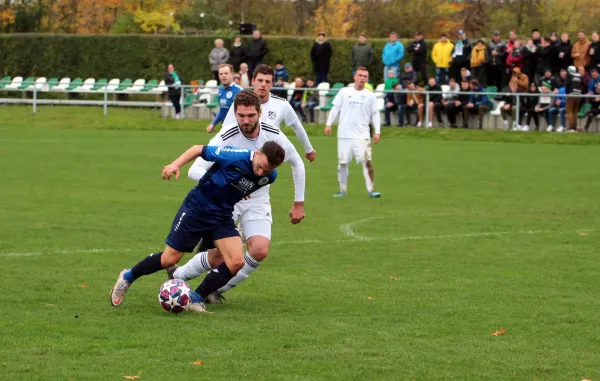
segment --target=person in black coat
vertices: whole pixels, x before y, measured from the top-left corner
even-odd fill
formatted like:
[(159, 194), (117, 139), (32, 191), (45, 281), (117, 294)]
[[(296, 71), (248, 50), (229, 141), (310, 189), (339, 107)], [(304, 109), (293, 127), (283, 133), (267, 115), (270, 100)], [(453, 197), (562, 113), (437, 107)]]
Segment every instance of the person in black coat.
[(590, 60), (589, 71), (593, 68), (600, 70), (600, 37), (597, 32), (593, 32), (592, 35), (592, 42), (591, 42), (588, 54), (589, 54)]
[(526, 74), (530, 80), (530, 83), (534, 81), (536, 71), (537, 63), (537, 59), (538, 49), (532, 39), (528, 39), (527, 44), (523, 48), (522, 52), (523, 58), (523, 65), (522, 72)]
[(542, 40), (541, 46), (538, 50), (538, 56), (536, 69), (534, 81), (540, 82), (540, 80), (544, 75), (544, 74), (547, 69), (551, 69), (552, 61), (552, 54), (551, 41), (549, 37), (543, 37)]
[(427, 44), (422, 35), (421, 32), (415, 32), (415, 39), (412, 43), (407, 46), (407, 51), (412, 54), (412, 64), (413, 68), (417, 75), (421, 74), (421, 77), (424, 85), (428, 84), (427, 61)]
[(230, 50), (229, 62), (234, 68), (234, 72), (239, 72), (241, 64), (246, 62), (247, 58), (246, 47), (242, 45), (241, 39), (239, 36), (235, 38), (234, 43)]
[(263, 39), (259, 30), (255, 30), (253, 33), (253, 39), (249, 42), (247, 52), (249, 71), (250, 76), (252, 76), (256, 67), (263, 63), (263, 59), (269, 51), (266, 41)]
[(573, 64), (572, 53), (572, 44), (569, 39), (569, 35), (566, 33), (562, 33), (560, 41), (557, 45), (556, 68), (555, 66), (553, 72), (557, 73), (562, 69), (566, 69)]
[(311, 49), (310, 56), (316, 78), (316, 85), (317, 85), (323, 82), (328, 82), (328, 73), (330, 69), (330, 63), (333, 52), (331, 44), (326, 39), (326, 35), (324, 32), (320, 32), (317, 39)]
[(175, 70), (173, 64), (167, 64), (167, 71), (164, 76), (165, 85), (168, 86), (168, 94), (169, 98), (173, 105), (175, 109), (175, 118), (180, 120), (181, 116), (181, 102), (180, 104), (182, 79)]
[(461, 70), (463, 67), (469, 69), (471, 68), (470, 62), (473, 45), (471, 41), (467, 38), (465, 32), (462, 30), (458, 30), (458, 39), (455, 43), (453, 49), (452, 56), (451, 73), (451, 77), (456, 78), (456, 79), (461, 78)]

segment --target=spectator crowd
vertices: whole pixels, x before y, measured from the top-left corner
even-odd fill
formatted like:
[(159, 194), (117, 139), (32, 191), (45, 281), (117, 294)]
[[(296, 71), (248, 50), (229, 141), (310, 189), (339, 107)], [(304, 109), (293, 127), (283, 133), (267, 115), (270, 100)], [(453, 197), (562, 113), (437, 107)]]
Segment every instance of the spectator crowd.
[[(391, 114), (397, 114), (397, 126), (410, 125), (410, 116), (415, 115), (417, 127), (433, 127), (434, 117), (443, 124), (442, 113), (446, 114), (450, 127), (458, 127), (457, 116), (462, 116), (462, 127), (468, 127), (470, 115), (477, 116), (478, 127), (482, 129), (483, 117), (493, 106), (492, 95), (496, 101), (503, 102), (499, 111), (506, 129), (528, 131), (532, 120), (536, 129), (541, 128), (540, 120), (546, 120), (546, 131), (575, 131), (577, 127), (577, 116), (582, 108), (587, 116), (586, 129), (600, 112), (600, 82), (598, 78), (600, 67), (600, 39), (597, 32), (593, 32), (590, 40), (582, 30), (573, 42), (568, 33), (553, 33), (549, 36), (542, 36), (539, 30), (533, 29), (529, 37), (520, 38), (516, 31), (510, 31), (506, 40), (499, 31), (495, 31), (489, 40), (481, 39), (472, 42), (463, 30), (459, 30), (453, 42), (445, 33), (430, 47), (421, 32), (416, 32), (413, 40), (405, 47), (393, 31), (381, 54), (385, 84), (384, 110), (386, 125), (391, 125)], [(334, 49), (324, 33), (319, 33), (310, 51), (314, 77), (293, 79), (296, 88), (288, 99), (288, 92), (281, 89), (291, 81), (290, 74), (282, 61), (275, 62), (275, 95), (287, 98), (304, 122), (315, 120), (315, 109), (319, 104), (318, 91), (312, 89), (327, 81)], [(215, 40), (215, 48), (210, 52), (209, 63), (217, 81), (219, 81), (218, 69), (223, 63), (233, 66), (233, 83), (243, 87), (250, 86), (254, 68), (263, 62), (270, 49), (258, 30), (245, 46), (238, 36), (229, 50), (224, 47), (221, 39)], [(353, 69), (372, 66), (375, 51), (364, 33), (359, 35), (349, 58)], [(598, 98), (577, 98), (569, 95), (596, 94)], [(401, 92), (403, 91), (430, 92), (428, 104), (423, 94)], [(406, 52), (411, 53), (411, 60), (402, 65)], [(435, 68), (428, 68), (429, 56)], [(495, 96), (487, 93), (504, 93), (509, 95)], [(433, 77), (429, 77), (428, 69), (435, 73)]]

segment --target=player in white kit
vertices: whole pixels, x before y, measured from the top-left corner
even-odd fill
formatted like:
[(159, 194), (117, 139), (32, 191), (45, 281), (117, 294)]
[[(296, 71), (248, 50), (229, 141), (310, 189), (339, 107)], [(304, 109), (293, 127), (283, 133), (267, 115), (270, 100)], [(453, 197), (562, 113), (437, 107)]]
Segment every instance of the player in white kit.
[(375, 94), (365, 88), (369, 74), (367, 69), (363, 67), (358, 67), (354, 77), (354, 86), (341, 89), (334, 99), (332, 108), (325, 127), (325, 135), (331, 135), (332, 130), (331, 125), (340, 114), (338, 129), (338, 178), (340, 190), (334, 197), (344, 197), (347, 191), (348, 168), (353, 156), (357, 163), (362, 165), (368, 196), (374, 198), (378, 198), (382, 195), (374, 190), (374, 169), (372, 163), (370, 128), (369, 124), (372, 122), (374, 128), (373, 143), (378, 144), (380, 137), (380, 117)]
[[(272, 213), (269, 199), (268, 186), (252, 194), (250, 198), (236, 204), (233, 217), (234, 221), (239, 222), (246, 238), (247, 250), (244, 266), (229, 283), (206, 299), (210, 303), (220, 303), (222, 299), (221, 293), (229, 290), (245, 280), (251, 273), (257, 269), (261, 261), (267, 257), (271, 238)], [(295, 201), (290, 212), (291, 224), (299, 224), (304, 217), (305, 169), (303, 162), (295, 148), (281, 130), (261, 120), (258, 127), (254, 130), (251, 125), (237, 124), (242, 120), (242, 116), (235, 114), (234, 125), (228, 125), (226, 121), (218, 135), (210, 141), (209, 145), (228, 145), (252, 149), (259, 147), (266, 141), (272, 140), (278, 142), (286, 151), (285, 161), (291, 163), (295, 190)], [(169, 271), (169, 276), (179, 279), (188, 280), (198, 276), (219, 265), (222, 260), (219, 252), (215, 249), (201, 252), (194, 256), (185, 266)], [(188, 176), (197, 182), (210, 167), (211, 163), (198, 158), (189, 171)], [(315, 153), (311, 146), (311, 153)]]

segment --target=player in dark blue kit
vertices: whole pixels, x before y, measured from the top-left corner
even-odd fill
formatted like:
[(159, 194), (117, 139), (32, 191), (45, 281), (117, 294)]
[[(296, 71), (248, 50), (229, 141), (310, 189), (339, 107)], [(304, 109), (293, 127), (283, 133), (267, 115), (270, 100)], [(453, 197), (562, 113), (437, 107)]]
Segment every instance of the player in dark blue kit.
[[(196, 145), (192, 147), (171, 164), (163, 167), (162, 178), (168, 180), (173, 176), (178, 180), (181, 166), (199, 157), (215, 163), (194, 188), (187, 195), (173, 221), (164, 251), (150, 255), (134, 266), (121, 272), (110, 294), (112, 305), (116, 307), (120, 305), (130, 285), (139, 277), (151, 274), (178, 264), (185, 252), (191, 252), (201, 239), (207, 242), (213, 242), (224, 258), (224, 262), (208, 274), (200, 286), (192, 294), (192, 302), (188, 309), (197, 312), (206, 312), (202, 299), (226, 284), (243, 266), (245, 261), (242, 242), (232, 217), (235, 204), (256, 190), (275, 181), (277, 174), (276, 168), (281, 165), (285, 157), (285, 150), (277, 142), (269, 141), (256, 151), (240, 148)], [(249, 92), (245, 95), (236, 98), (234, 106), (240, 122), (249, 122), (258, 123), (261, 110), (259, 97)]]
[(218, 70), (219, 79), (222, 85), (219, 88), (218, 96), (219, 102), (219, 111), (211, 123), (207, 128), (207, 132), (212, 132), (217, 125), (224, 122), (230, 108), (233, 103), (236, 96), (243, 88), (233, 82), (233, 66), (229, 64), (220, 64)]

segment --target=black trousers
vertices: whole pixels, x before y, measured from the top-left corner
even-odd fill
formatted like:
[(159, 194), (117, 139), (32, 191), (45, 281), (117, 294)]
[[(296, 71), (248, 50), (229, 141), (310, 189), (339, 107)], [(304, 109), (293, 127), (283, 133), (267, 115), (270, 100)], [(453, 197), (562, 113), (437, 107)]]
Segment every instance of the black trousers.
[(173, 105), (175, 109), (176, 114), (180, 114), (181, 110), (180, 98), (180, 94), (176, 94), (172, 95), (169, 95), (169, 98)]

